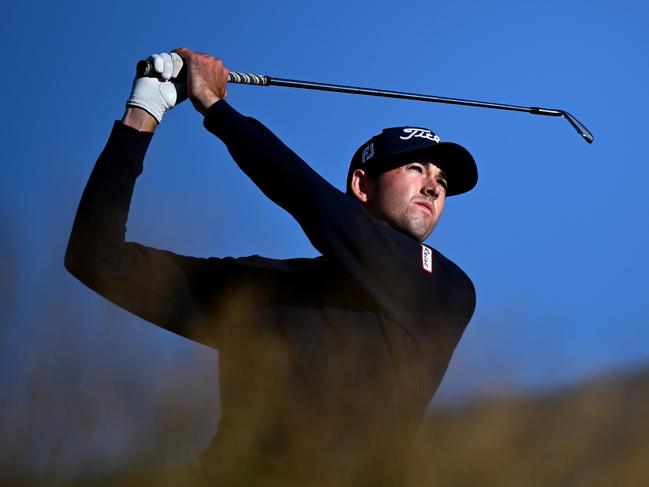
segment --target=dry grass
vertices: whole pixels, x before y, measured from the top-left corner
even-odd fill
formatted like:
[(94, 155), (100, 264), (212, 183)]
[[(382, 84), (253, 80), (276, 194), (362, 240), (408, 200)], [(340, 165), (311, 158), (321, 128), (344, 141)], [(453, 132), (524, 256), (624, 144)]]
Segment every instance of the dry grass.
[(602, 380), (569, 390), (542, 397), (494, 401), (457, 410), (437, 410), (428, 417), (419, 435), (412, 471), (412, 486), (555, 486), (646, 486), (649, 475), (649, 374), (637, 374), (622, 378)]
[[(420, 431), (413, 454), (410, 481), (412, 487), (458, 486), (599, 486), (642, 486), (649, 477), (649, 373), (639, 373), (619, 378), (602, 380), (540, 397), (514, 398), (489, 401), (459, 408), (434, 410), (426, 419)], [(140, 463), (138, 467), (101, 475), (85, 475), (65, 484), (72, 486), (129, 487), (154, 485), (164, 487), (198, 485), (196, 471), (191, 468), (145, 466)], [(46, 476), (27, 477), (16, 474), (11, 478), (5, 476), (3, 485), (50, 485)], [(173, 442), (174, 425), (170, 423), (166, 427), (166, 441)], [(161, 414), (157, 422), (173, 422), (173, 418)], [(167, 396), (168, 401), (178, 401), (177, 396)], [(169, 407), (168, 412), (179, 409)]]

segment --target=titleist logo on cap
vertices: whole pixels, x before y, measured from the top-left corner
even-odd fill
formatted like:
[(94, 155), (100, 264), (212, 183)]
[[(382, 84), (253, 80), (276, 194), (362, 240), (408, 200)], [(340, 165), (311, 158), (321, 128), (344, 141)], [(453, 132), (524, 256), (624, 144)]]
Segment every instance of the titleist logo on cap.
[(440, 139), (437, 135), (426, 129), (416, 128), (404, 128), (403, 132), (408, 135), (398, 137), (403, 140), (408, 140), (414, 137), (427, 139), (435, 142), (440, 144)]

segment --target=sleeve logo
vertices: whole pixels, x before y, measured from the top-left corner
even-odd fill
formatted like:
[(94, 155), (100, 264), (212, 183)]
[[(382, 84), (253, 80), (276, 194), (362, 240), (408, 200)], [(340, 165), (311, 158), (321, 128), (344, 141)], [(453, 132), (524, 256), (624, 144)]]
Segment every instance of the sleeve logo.
[(421, 252), (422, 266), (425, 271), (432, 273), (432, 249), (422, 244), (421, 245)]

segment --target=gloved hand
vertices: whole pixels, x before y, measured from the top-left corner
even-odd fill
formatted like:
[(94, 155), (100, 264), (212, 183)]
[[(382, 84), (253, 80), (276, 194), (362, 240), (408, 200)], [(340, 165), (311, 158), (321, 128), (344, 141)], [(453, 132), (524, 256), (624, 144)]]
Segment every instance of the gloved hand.
[(136, 78), (133, 83), (132, 91), (125, 105), (140, 107), (149, 113), (160, 123), (165, 112), (187, 98), (186, 82), (181, 83), (174, 81), (183, 66), (183, 60), (176, 52), (154, 54), (149, 57), (153, 64), (158, 77), (146, 77)]

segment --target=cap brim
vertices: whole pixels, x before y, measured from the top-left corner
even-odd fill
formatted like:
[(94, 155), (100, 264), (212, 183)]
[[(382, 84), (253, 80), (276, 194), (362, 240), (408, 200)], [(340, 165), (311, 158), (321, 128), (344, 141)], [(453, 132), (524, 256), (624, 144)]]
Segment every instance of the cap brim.
[(431, 162), (444, 171), (448, 186), (446, 196), (453, 196), (468, 192), (476, 186), (478, 178), (477, 167), (474, 159), (467, 149), (458, 144), (450, 142), (441, 142), (436, 144), (393, 155), (389, 160), (377, 161), (373, 163), (374, 171), (381, 172), (397, 167), (411, 161)]
[(478, 178), (477, 166), (473, 157), (465, 148), (458, 144), (450, 142), (441, 142), (422, 151), (422, 156), (426, 156), (430, 155), (430, 161), (440, 168), (445, 173), (448, 185), (447, 192), (447, 196), (452, 196), (468, 192), (476, 186)]

